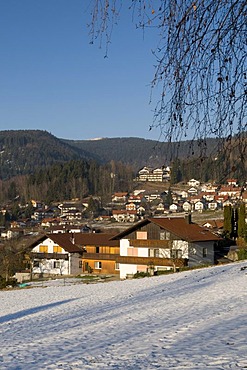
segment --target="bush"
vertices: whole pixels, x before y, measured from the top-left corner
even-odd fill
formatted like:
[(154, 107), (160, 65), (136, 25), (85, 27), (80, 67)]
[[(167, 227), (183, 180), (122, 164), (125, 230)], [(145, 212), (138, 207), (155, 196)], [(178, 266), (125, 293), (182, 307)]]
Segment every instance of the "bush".
[(150, 273), (146, 272), (138, 272), (134, 274), (133, 277), (133, 278), (137, 278), (150, 277)]
[(243, 248), (239, 248), (241, 249), (237, 250), (238, 259), (240, 260), (244, 260), (247, 259), (247, 250)]
[(158, 276), (161, 275), (171, 274), (174, 273), (173, 269), (169, 269), (171, 270), (157, 270), (154, 274)]
[(11, 279), (7, 280), (0, 276), (0, 289), (3, 289), (9, 286), (13, 287), (17, 285), (17, 280), (15, 279)]

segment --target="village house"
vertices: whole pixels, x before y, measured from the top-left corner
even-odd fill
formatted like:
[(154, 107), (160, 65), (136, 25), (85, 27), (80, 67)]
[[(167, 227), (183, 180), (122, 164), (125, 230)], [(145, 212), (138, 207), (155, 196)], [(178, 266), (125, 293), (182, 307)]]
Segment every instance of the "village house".
[(235, 179), (227, 179), (227, 182), (228, 186), (233, 187), (239, 186), (238, 185), (238, 181)]
[(111, 274), (119, 276), (119, 264), (116, 260), (120, 253), (119, 240), (110, 240), (115, 235), (104, 233), (91, 233), (89, 234), (79, 234), (75, 235), (75, 243), (83, 249), (83, 264), (82, 273), (92, 273), (100, 275), (103, 274)]
[(214, 192), (201, 192), (200, 195), (202, 198), (209, 202), (213, 201), (215, 196), (216, 196), (216, 193)]
[(147, 181), (154, 182), (158, 182), (169, 181), (170, 179), (170, 169), (167, 165), (167, 167), (155, 168), (155, 169), (148, 167), (145, 166), (140, 170), (138, 172), (137, 180), (146, 182)]
[(77, 246), (74, 239), (73, 234), (67, 233), (61, 233), (57, 234), (52, 234), (43, 235), (29, 247), (30, 252), (28, 253), (31, 267), (31, 273), (33, 276), (66, 275), (79, 275), (82, 271), (82, 249)]
[(233, 199), (240, 199), (241, 193), (241, 189), (240, 187), (228, 186), (221, 186), (220, 190), (218, 191), (218, 195), (221, 196), (228, 196), (232, 198)]
[(155, 200), (161, 200), (161, 194), (157, 191), (153, 192), (146, 192), (144, 196), (144, 197), (147, 202), (151, 202)]
[(138, 206), (136, 211), (137, 211), (138, 216), (143, 216), (146, 212), (145, 206), (144, 208), (141, 204), (140, 206)]
[(194, 210), (200, 212), (202, 212), (204, 209), (204, 202), (200, 201), (197, 201), (194, 205)]
[(147, 218), (132, 226), (112, 238), (120, 241), (120, 256), (116, 259), (119, 263), (120, 273), (120, 278), (123, 279), (138, 272), (147, 272), (154, 273), (160, 270), (168, 270), (174, 268), (179, 268), (185, 266), (193, 267), (208, 264), (214, 264), (215, 260), (215, 250), (221, 238), (209, 231), (209, 230), (191, 222), (190, 214), (185, 218), (177, 217)]
[(181, 207), (180, 205), (176, 203), (172, 203), (169, 207), (169, 211), (173, 213), (179, 212), (181, 211)]
[(198, 193), (198, 189), (196, 187), (192, 187), (188, 189), (187, 192), (188, 194), (192, 196), (192, 195), (196, 195)]
[(134, 202), (129, 202), (131, 203), (127, 203), (125, 206), (126, 210), (128, 211), (132, 210), (136, 210), (137, 207), (135, 203)]
[(207, 207), (208, 205), (208, 209), (211, 211), (214, 211), (218, 209), (218, 205), (217, 201), (213, 200), (213, 201), (208, 202)]
[(129, 194), (128, 201), (129, 202), (137, 204), (140, 204), (142, 200), (143, 196), (143, 194), (136, 195), (132, 194), (130, 196)]
[(191, 187), (199, 187), (200, 185), (200, 181), (193, 179), (190, 180), (186, 183)]
[(15, 228), (11, 227), (13, 228), (11, 228), (7, 230), (2, 231), (1, 234), (1, 238), (6, 239), (11, 239), (19, 237), (24, 235), (24, 229), (19, 227)]
[(211, 193), (216, 193), (218, 188), (218, 185), (210, 183), (204, 183), (206, 184), (201, 184), (201, 190), (202, 192)]
[(214, 220), (208, 220), (204, 222), (203, 222), (201, 226), (208, 228), (212, 230), (218, 234), (222, 232), (223, 231), (224, 221), (222, 220), (212, 219)]
[(127, 201), (128, 197), (128, 193), (126, 192), (117, 192), (113, 194), (112, 198), (112, 202), (121, 203), (125, 203)]
[(186, 201), (185, 201), (182, 206), (183, 210), (186, 212), (190, 212), (192, 210), (192, 206), (190, 202)]
[(137, 219), (137, 211), (135, 210), (112, 210), (112, 217), (118, 222), (135, 222)]

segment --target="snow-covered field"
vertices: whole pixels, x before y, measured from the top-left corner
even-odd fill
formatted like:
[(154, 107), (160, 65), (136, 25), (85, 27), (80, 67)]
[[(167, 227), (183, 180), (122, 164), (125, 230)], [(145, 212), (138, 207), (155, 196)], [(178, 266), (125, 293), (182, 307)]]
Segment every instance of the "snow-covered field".
[(62, 369), (66, 370), (91, 369), (125, 370), (152, 369), (247, 369), (247, 270), (241, 270), (241, 266), (247, 266), (247, 262), (233, 264), (179, 273), (171, 275), (134, 280), (116, 281), (94, 284), (58, 285), (0, 292), (0, 370)]

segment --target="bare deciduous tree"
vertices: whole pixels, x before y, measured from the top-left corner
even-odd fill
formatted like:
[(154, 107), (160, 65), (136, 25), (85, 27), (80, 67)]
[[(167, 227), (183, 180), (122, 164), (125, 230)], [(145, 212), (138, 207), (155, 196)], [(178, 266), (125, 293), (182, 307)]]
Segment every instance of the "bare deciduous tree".
[(15, 238), (16, 239), (11, 239), (4, 241), (0, 247), (0, 274), (7, 282), (14, 275), (17, 270), (23, 268), (23, 263), (24, 257), (22, 252), (19, 248), (19, 239)]
[(247, 90), (246, 53), (247, 49), (246, 40), (246, 34), (247, 4), (245, 0), (196, 0), (192, 1), (174, 0), (94, 0), (92, 3), (90, 29), (91, 41), (100, 40), (100, 44), (105, 41), (107, 54), (113, 28), (121, 14), (121, 7), (128, 5), (133, 20), (138, 28), (145, 30), (156, 28), (158, 37), (153, 53), (156, 63), (154, 76), (151, 87), (157, 89), (159, 98), (155, 99), (154, 120), (149, 129), (158, 127), (166, 141), (180, 141), (189, 136), (198, 139), (203, 151), (205, 137), (225, 138), (228, 147), (236, 146), (240, 153), (240, 157), (244, 155), (246, 147), (246, 104)]

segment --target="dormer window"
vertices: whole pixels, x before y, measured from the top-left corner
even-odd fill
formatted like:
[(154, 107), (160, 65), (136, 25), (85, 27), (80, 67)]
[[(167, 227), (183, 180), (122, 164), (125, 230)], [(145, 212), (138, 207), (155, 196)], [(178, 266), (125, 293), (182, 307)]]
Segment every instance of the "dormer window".
[(160, 232), (160, 240), (170, 240), (170, 232), (163, 230)]

